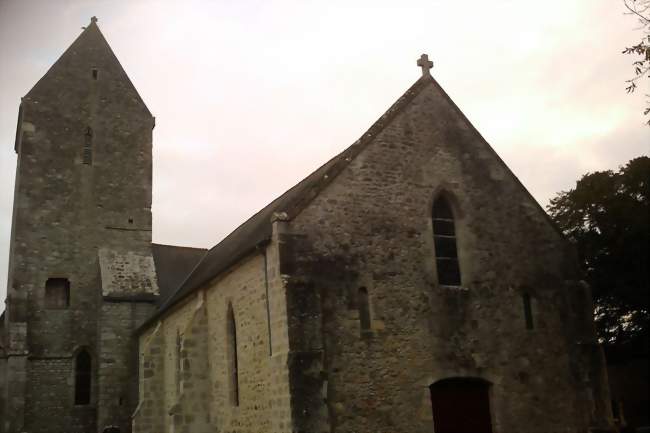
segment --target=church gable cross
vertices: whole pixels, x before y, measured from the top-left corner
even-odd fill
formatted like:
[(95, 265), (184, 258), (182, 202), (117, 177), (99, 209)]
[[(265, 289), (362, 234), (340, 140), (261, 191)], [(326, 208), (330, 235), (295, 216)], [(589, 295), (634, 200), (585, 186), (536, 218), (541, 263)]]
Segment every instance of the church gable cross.
[(417, 66), (421, 67), (423, 76), (430, 75), (430, 70), (433, 66), (433, 62), (428, 60), (428, 55), (426, 54), (422, 54), (420, 58), (419, 58), (417, 62)]

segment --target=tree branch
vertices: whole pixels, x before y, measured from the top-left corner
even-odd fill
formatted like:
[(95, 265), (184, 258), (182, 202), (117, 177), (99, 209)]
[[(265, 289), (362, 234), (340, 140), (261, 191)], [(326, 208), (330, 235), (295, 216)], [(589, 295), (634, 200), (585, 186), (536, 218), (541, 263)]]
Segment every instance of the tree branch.
[(643, 22), (647, 24), (650, 23), (650, 17), (647, 17), (642, 14), (644, 13), (650, 9), (650, 2), (647, 3), (649, 4), (644, 5), (642, 9), (641, 10), (637, 10), (636, 5), (637, 5), (636, 0), (633, 0), (633, 3), (634, 7), (630, 6), (629, 4), (629, 0), (623, 0), (624, 6), (633, 14), (640, 18)]

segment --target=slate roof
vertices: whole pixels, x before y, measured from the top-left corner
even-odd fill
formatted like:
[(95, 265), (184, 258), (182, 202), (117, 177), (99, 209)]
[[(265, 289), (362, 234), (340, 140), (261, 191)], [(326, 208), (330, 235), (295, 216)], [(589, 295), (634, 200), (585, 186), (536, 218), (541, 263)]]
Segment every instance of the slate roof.
[(162, 306), (187, 277), (205, 255), (208, 249), (195, 248), (158, 244), (151, 244), (159, 291), (160, 295), (157, 299), (157, 304)]
[(272, 216), (277, 212), (285, 212), (289, 219), (293, 218), (331, 182), (390, 122), (428, 84), (436, 81), (429, 75), (421, 77), (354, 143), (254, 215), (207, 252), (201, 261), (171, 297), (163, 303), (157, 312), (139, 328), (141, 330), (160, 317), (171, 307), (232, 266), (252, 251), (270, 240), (272, 232)]

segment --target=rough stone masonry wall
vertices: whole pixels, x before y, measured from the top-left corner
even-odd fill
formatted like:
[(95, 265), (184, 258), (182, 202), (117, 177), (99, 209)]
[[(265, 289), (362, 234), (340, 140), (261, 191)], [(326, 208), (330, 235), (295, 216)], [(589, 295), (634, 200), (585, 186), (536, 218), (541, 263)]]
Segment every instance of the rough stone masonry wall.
[[(237, 433), (292, 433), (287, 362), (288, 350), (286, 308), (283, 281), (278, 268), (277, 239), (269, 246), (246, 257), (231, 269), (171, 310), (162, 320), (158, 332), (163, 343), (164, 368), (157, 368), (149, 374), (155, 374), (155, 381), (162, 379), (164, 392), (155, 394), (147, 390), (147, 383), (153, 383), (151, 376), (143, 382), (140, 398), (143, 405), (139, 410), (134, 425), (134, 433), (162, 433), (145, 426), (142, 413), (145, 407), (164, 413), (164, 432), (171, 431), (174, 415), (206, 416), (213, 431)], [(231, 399), (227, 343), (227, 315), (229, 302), (233, 307), (237, 331), (237, 344), (239, 379), (239, 406), (234, 405)], [(191, 396), (187, 392), (183, 395), (184, 386), (195, 386), (191, 379), (184, 384), (183, 358), (189, 361), (190, 370), (197, 363), (207, 362), (209, 374), (207, 382), (210, 388), (204, 391), (210, 395), (205, 415), (196, 410), (205, 407), (197, 399), (203, 392)], [(207, 327), (206, 361), (202, 360), (203, 352), (194, 350), (193, 340), (200, 329), (195, 329), (196, 320), (205, 320), (197, 315), (197, 304), (204, 303)], [(150, 344), (146, 333), (140, 337), (140, 350)], [(145, 349), (141, 364), (150, 365), (150, 356)], [(178, 361), (177, 342), (180, 338), (182, 350)], [(269, 295), (267, 312), (267, 280)], [(193, 344), (192, 351), (188, 349), (187, 344)], [(179, 375), (178, 364), (183, 365)]]
[(138, 369), (137, 340), (133, 337), (133, 333), (150, 315), (153, 307), (147, 303), (116, 302), (104, 302), (101, 306), (98, 333), (98, 365), (97, 420), (98, 426), (102, 429), (107, 426), (118, 426), (122, 432), (130, 430), (132, 414), (138, 402)]
[(209, 405), (212, 400), (211, 393), (210, 375), (208, 353), (208, 329), (206, 305), (204, 299), (204, 292), (199, 294), (194, 313), (188, 322), (179, 345), (178, 380), (178, 396), (177, 403), (171, 408), (170, 412), (172, 419), (173, 431), (180, 433), (207, 433), (212, 431)]
[(146, 255), (140, 255), (128, 250), (122, 254), (117, 251), (104, 248), (99, 248), (98, 254), (101, 278), (102, 294), (105, 298), (126, 297), (130, 296), (141, 297), (148, 295), (159, 295), (159, 290), (157, 284), (156, 271), (153, 256), (149, 250)]
[[(12, 385), (8, 421), (11, 425), (7, 431), (85, 433), (102, 429), (96, 423), (98, 391), (115, 388), (116, 383), (96, 383), (101, 378), (109, 382), (118, 379), (98, 371), (99, 359), (98, 318), (111, 322), (113, 328), (123, 321), (123, 311), (116, 311), (116, 317), (110, 317), (112, 309), (101, 312), (102, 303), (97, 250), (102, 247), (148, 255), (151, 237), (151, 144), (153, 120), (120, 66), (96, 29), (90, 27), (22, 101), (17, 144), (18, 161), (12, 232), (8, 292), (8, 334), (16, 337), (7, 351), (13, 353), (8, 379)], [(93, 392), (90, 405), (78, 406), (74, 404), (74, 357), (80, 348), (86, 348), (92, 356), (93, 374)], [(47, 278), (67, 278), (70, 283), (70, 304), (68, 308), (57, 310), (47, 309), (44, 299)], [(92, 128), (92, 164), (83, 164), (84, 148), (88, 128)], [(117, 350), (111, 356), (115, 363), (128, 364), (129, 359), (117, 356)], [(111, 404), (118, 406), (119, 401), (110, 397)], [(93, 79), (93, 68), (98, 71), (98, 79)]]
[[(133, 419), (133, 432), (157, 432), (172, 431), (176, 433), (204, 433), (210, 431), (210, 417), (211, 385), (209, 375), (207, 311), (203, 291), (197, 297), (193, 297), (179, 310), (179, 314), (156, 326), (155, 330), (143, 334), (140, 338), (140, 402)], [(166, 338), (173, 334), (170, 329), (176, 331), (174, 340)]]
[(162, 333), (162, 324), (158, 324), (155, 328), (151, 329), (140, 336), (138, 353), (139, 357), (139, 403), (133, 415), (133, 432), (164, 432), (165, 418), (167, 414), (160, 398), (164, 391), (164, 341)]
[[(288, 224), (285, 247), (289, 317), (299, 325), (290, 327), (290, 338), (311, 353), (306, 375), (292, 368), (292, 388), (301, 386), (312, 411), (302, 423), (315, 427), (312, 432), (431, 433), (433, 425), (429, 385), (449, 377), (475, 377), (489, 381), (492, 422), (495, 433), (525, 433), (586, 432), (590, 423), (606, 427), (608, 418), (606, 379), (598, 376), (602, 358), (594, 340), (589, 293), (576, 282), (579, 278), (571, 252), (537, 205), (462, 118), (438, 88), (431, 82), (301, 214)], [(431, 217), (434, 195), (444, 190), (451, 200), (455, 215), (462, 287), (444, 287), (437, 284)], [(371, 331), (361, 332), (356, 293), (366, 286), (370, 303)], [(522, 293), (531, 295), (535, 329), (526, 330)]]

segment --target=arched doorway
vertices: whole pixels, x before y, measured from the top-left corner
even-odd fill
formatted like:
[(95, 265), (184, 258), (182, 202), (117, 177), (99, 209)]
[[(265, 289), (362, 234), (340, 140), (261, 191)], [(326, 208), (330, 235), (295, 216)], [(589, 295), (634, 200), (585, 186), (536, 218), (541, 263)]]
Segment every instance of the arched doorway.
[(489, 382), (474, 378), (452, 378), (439, 381), (430, 386), (435, 433), (492, 433), (492, 429), (489, 398)]

